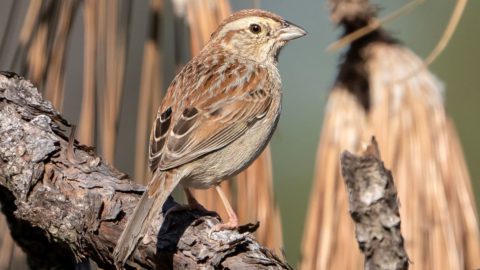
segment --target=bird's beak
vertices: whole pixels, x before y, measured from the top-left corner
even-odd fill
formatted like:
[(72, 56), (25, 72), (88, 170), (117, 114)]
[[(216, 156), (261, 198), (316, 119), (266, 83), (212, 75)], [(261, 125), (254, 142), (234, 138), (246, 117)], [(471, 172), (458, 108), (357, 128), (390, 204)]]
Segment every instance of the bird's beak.
[(286, 21), (284, 21), (280, 30), (280, 34), (279, 36), (281, 41), (288, 41), (299, 38), (306, 35), (307, 33), (305, 30), (298, 26), (290, 22)]

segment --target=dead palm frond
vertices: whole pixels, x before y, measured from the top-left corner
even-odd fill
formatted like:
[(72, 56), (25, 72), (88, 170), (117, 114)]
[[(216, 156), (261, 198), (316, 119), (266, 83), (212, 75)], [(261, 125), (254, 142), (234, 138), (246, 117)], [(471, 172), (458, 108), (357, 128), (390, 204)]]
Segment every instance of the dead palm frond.
[[(474, 199), (471, 184), (458, 138), (443, 105), (443, 85), (428, 69), (419, 69), (424, 61), (379, 28), (352, 43), (340, 68), (339, 74), (329, 97), (317, 157), (317, 169), (315, 183), (312, 192), (303, 240), (301, 269), (359, 269), (363, 267), (363, 260), (355, 241), (353, 224), (348, 215), (348, 199), (340, 174), (339, 155), (343, 151), (359, 152), (372, 135), (377, 138), (385, 165), (391, 168), (396, 184), (401, 205), (402, 229), (408, 254), (413, 263), (411, 267), (415, 269), (473, 269), (480, 264), (480, 237)], [(337, 20), (346, 26), (347, 32), (368, 23), (368, 17), (376, 14), (367, 1), (362, 1), (367, 7), (362, 15), (349, 20)]]

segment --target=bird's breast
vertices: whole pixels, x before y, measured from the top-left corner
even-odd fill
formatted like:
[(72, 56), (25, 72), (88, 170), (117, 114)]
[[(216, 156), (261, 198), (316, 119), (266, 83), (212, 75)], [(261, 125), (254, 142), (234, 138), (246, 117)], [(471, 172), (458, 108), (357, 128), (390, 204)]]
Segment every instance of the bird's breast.
[(187, 187), (199, 189), (206, 189), (218, 184), (224, 180), (237, 174), (248, 167), (261, 153), (268, 144), (278, 123), (281, 107), (281, 95), (275, 95), (271, 105), (265, 117), (254, 124), (239, 138), (235, 141), (223, 148), (207, 155), (195, 161), (188, 165), (190, 172), (189, 176), (182, 180), (181, 184)]

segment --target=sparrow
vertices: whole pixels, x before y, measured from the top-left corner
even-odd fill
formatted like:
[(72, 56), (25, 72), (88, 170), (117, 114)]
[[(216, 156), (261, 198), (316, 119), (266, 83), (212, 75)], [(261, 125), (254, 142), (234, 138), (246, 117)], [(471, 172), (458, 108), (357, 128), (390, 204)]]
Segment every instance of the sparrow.
[(198, 56), (190, 60), (176, 76), (170, 85), (158, 111), (151, 133), (149, 148), (149, 164), (153, 176), (120, 237), (114, 252), (114, 257), (117, 264), (123, 266), (147, 231), (153, 220), (159, 215), (165, 202), (176, 186), (180, 184), (184, 188), (189, 205), (193, 208), (200, 207), (188, 189), (201, 189), (216, 188), (229, 216), (229, 221), (213, 228), (214, 231), (237, 228), (239, 220), (218, 184), (223, 180), (237, 174), (251, 164), (265, 148), (272, 136), (278, 122), (281, 109), (281, 79), (277, 65), (280, 49), (291, 40), (304, 36), (306, 32), (300, 27), (271, 12), (255, 9), (237, 11), (220, 24)]

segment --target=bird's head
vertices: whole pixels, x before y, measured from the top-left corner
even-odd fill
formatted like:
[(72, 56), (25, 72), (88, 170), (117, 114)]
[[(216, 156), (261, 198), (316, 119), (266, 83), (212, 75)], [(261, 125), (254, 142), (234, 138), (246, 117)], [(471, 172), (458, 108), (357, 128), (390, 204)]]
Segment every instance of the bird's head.
[(231, 53), (259, 62), (275, 62), (281, 48), (289, 41), (303, 36), (307, 33), (303, 29), (275, 14), (266, 11), (254, 9), (238, 11), (233, 14), (222, 23), (212, 35), (209, 46), (219, 46)]

